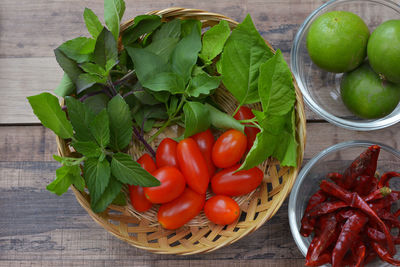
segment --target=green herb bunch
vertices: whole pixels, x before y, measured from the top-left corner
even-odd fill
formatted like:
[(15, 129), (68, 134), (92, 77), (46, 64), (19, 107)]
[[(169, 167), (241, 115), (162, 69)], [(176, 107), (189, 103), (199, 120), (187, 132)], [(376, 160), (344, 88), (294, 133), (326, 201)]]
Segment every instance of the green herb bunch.
[[(91, 10), (86, 8), (83, 15), (88, 30), (92, 38), (80, 37), (67, 41), (54, 50), (57, 61), (65, 73), (59, 85), (55, 90), (55, 94), (65, 99), (65, 106), (61, 107), (56, 96), (46, 93), (28, 97), (34, 112), (43, 124), (61, 138), (68, 139), (80, 158), (53, 156), (63, 166), (56, 171), (56, 179), (47, 186), (48, 190), (59, 195), (67, 191), (71, 184), (82, 191), (87, 187), (91, 197), (91, 209), (96, 212), (104, 211), (110, 203), (125, 205), (125, 194), (121, 192), (123, 184), (146, 186), (157, 186), (160, 182), (146, 171), (125, 152), (132, 138), (136, 138), (151, 155), (156, 155), (150, 144), (168, 125), (178, 124), (185, 128), (183, 137), (187, 137), (212, 127), (219, 129), (236, 129), (244, 132), (244, 125), (261, 129), (241, 168), (250, 169), (272, 156), (280, 160), (282, 165), (296, 166), (295, 109), (294, 111), (295, 95), (291, 73), (279, 50), (274, 55), (256, 29), (249, 15), (232, 32), (227, 21), (223, 21), (202, 33), (201, 22), (194, 19), (165, 21), (158, 15), (142, 15), (135, 17), (132, 25), (126, 28), (120, 37), (120, 23), (125, 10), (124, 0), (104, 0), (105, 28)], [(222, 112), (211, 96), (221, 83), (238, 100), (239, 106), (261, 102), (263, 111), (252, 110), (256, 118), (237, 122), (232, 116)], [(158, 131), (147, 139), (145, 133), (156, 127)], [(118, 50), (119, 37), (124, 49)]]

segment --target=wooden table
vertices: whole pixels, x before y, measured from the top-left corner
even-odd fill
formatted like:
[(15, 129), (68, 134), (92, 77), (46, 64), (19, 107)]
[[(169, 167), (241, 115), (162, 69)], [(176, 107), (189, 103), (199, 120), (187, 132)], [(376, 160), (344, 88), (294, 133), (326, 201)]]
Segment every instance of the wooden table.
[[(58, 164), (52, 160), (52, 154), (56, 153), (55, 135), (40, 125), (29, 107), (25, 97), (44, 91), (52, 91), (57, 85), (62, 76), (61, 69), (57, 66), (52, 50), (63, 42), (79, 35), (87, 36), (82, 15), (84, 7), (89, 7), (102, 17), (104, 1), (86, 0), (59, 1), (55, 0), (2, 0), (0, 4), (0, 152), (0, 266), (114, 266), (118, 265), (211, 266), (253, 265), (268, 266), (303, 266), (304, 259), (295, 244), (290, 233), (287, 212), (287, 200), (273, 219), (254, 233), (229, 246), (208, 254), (188, 256), (157, 255), (134, 248), (112, 236), (94, 222), (77, 202), (71, 191), (58, 198), (44, 188), (53, 178)], [(293, 38), (300, 24), (309, 13), (326, 1), (316, 0), (291, 1), (287, 0), (221, 0), (217, 1), (127, 0), (126, 19), (153, 10), (174, 6), (198, 8), (224, 14), (241, 22), (247, 13), (251, 14), (262, 35), (276, 48), (280, 48), (288, 60)], [(382, 142), (399, 149), (400, 124), (382, 130), (371, 132), (348, 131), (327, 123), (307, 109), (307, 147), (305, 151), (305, 162), (321, 150), (339, 142), (356, 139), (361, 139)]]

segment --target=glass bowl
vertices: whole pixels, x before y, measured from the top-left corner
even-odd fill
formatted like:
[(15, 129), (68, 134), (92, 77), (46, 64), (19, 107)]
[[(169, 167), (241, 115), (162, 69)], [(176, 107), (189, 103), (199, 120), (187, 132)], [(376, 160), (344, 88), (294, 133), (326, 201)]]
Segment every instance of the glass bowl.
[(306, 39), (310, 26), (315, 19), (324, 13), (336, 10), (353, 12), (362, 18), (369, 28), (371, 33), (379, 25), (386, 20), (395, 19), (400, 19), (400, 5), (388, 0), (331, 0), (312, 12), (302, 24), (295, 37), (291, 51), (291, 68), (307, 105), (317, 114), (333, 124), (349, 129), (365, 131), (379, 129), (390, 126), (400, 121), (400, 103), (393, 112), (385, 117), (378, 119), (362, 119), (355, 116), (346, 108), (341, 99), (340, 92), (340, 82), (343, 74), (331, 73), (323, 70), (316, 66), (311, 60), (307, 51), (306, 44)]
[[(337, 144), (326, 149), (321, 152), (304, 165), (297, 178), (290, 195), (288, 212), (290, 228), (294, 239), (301, 253), (306, 256), (308, 247), (312, 239), (311, 237), (304, 237), (300, 235), (301, 220), (305, 209), (309, 199), (319, 188), (320, 181), (324, 180), (327, 173), (334, 172), (342, 173), (360, 153), (373, 144), (381, 145), (381, 149), (378, 161), (377, 172), (381, 174), (388, 171), (400, 171), (400, 152), (392, 148), (385, 145), (368, 141), (350, 141)], [(390, 183), (391, 190), (400, 190), (400, 179), (393, 178)], [(376, 260), (367, 266), (391, 266), (391, 265), (379, 260)], [(399, 249), (395, 257), (396, 259), (400, 257)], [(400, 202), (394, 210), (400, 208)]]

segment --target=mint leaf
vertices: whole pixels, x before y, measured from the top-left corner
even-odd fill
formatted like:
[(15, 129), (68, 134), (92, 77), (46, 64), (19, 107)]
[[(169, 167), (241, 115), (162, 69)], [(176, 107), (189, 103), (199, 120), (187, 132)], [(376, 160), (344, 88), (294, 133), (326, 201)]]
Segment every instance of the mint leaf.
[(63, 166), (57, 169), (56, 172), (56, 179), (46, 187), (47, 190), (60, 196), (61, 195), (66, 192), (71, 184), (74, 184), (77, 189), (83, 192), (85, 184), (83, 179), (81, 175), (81, 170), (78, 164), (74, 166)]
[(132, 120), (129, 107), (121, 95), (118, 94), (112, 98), (108, 104), (107, 112), (109, 117), (110, 125), (110, 146), (114, 149), (119, 151), (123, 149), (128, 146), (132, 138)]
[(98, 213), (104, 211), (113, 201), (115, 199), (121, 194), (122, 185), (123, 184), (118, 181), (112, 176), (111, 176), (109, 180), (108, 184), (103, 193), (100, 197), (96, 203), (95, 201), (95, 203), (91, 201), (91, 207), (94, 212)]
[(177, 19), (176, 19), (169, 22), (163, 24), (160, 28), (160, 29), (155, 32), (152, 38), (152, 42), (155, 42), (160, 41), (166, 38), (175, 38), (179, 39), (179, 38), (181, 34), (181, 20)]
[(249, 14), (243, 22), (236, 27), (232, 32), (225, 45), (221, 57), (221, 64), (222, 68), (223, 82), (228, 91), (232, 93), (241, 105), (254, 103), (260, 100), (258, 93), (258, 86), (259, 66), (273, 56), (272, 52), (255, 28), (250, 16)]
[(104, 3), (104, 16), (105, 22), (115, 39), (113, 40), (117, 41), (118, 39), (120, 28), (120, 22), (122, 17), (125, 10), (125, 4), (123, 0), (105, 0)]
[(191, 136), (197, 133), (207, 130), (210, 126), (209, 111), (202, 103), (198, 102), (186, 102), (183, 108), (184, 113), (185, 117), (185, 128), (184, 137), (186, 138)]
[(142, 107), (136, 112), (132, 114), (135, 120), (137, 125), (139, 125), (141, 128), (143, 124), (143, 129), (145, 132), (149, 131), (148, 127), (151, 127), (154, 122), (154, 119), (158, 119), (162, 120), (164, 119), (168, 119), (168, 115), (166, 112), (164, 105), (159, 105), (149, 106), (147, 105)]
[(143, 84), (145, 87), (153, 91), (159, 92), (160, 91), (167, 91), (171, 93), (172, 94), (180, 94), (184, 93), (185, 89), (185, 84), (183, 78), (178, 74), (171, 72), (162, 72), (153, 77), (146, 80)]
[(116, 196), (112, 202), (113, 205), (125, 206), (126, 204), (126, 196), (123, 192), (119, 192), (117, 196)]
[(100, 33), (102, 31), (103, 27), (101, 23), (98, 18), (92, 10), (88, 8), (85, 8), (83, 16), (84, 18), (85, 23), (89, 33), (93, 36), (92, 37), (96, 39)]
[(190, 86), (187, 92), (189, 96), (195, 97), (199, 97), (201, 94), (205, 95), (209, 95), (212, 90), (217, 89), (220, 84), (221, 79), (222, 81), (222, 76), (211, 76), (204, 72), (203, 72), (193, 77), (192, 77), (191, 81)]
[[(130, 26), (123, 32), (122, 40), (123, 46), (127, 46), (135, 42), (138, 38), (144, 34), (149, 33), (150, 33), (160, 26), (162, 22), (160, 17), (156, 15), (140, 15), (134, 18), (134, 23)], [(153, 38), (153, 42), (155, 41)]]
[(91, 133), (100, 147), (105, 148), (109, 143), (110, 139), (109, 118), (108, 114), (106, 109), (103, 109), (100, 113), (96, 115), (92, 122), (89, 124), (89, 128)]
[(93, 85), (97, 83), (102, 83), (103, 85), (106, 81), (106, 78), (104, 77), (100, 77), (100, 76), (87, 73), (84, 73), (79, 75), (76, 81), (77, 92), (78, 94), (93, 86)]
[(91, 203), (95, 203), (98, 201), (105, 190), (109, 182), (110, 178), (110, 166), (109, 162), (105, 159), (101, 161), (95, 158), (88, 158), (84, 163), (84, 175), (87, 186), (89, 190), (91, 199)]
[(202, 25), (201, 21), (194, 19), (184, 19), (186, 20), (181, 20), (181, 37), (184, 37), (190, 34), (194, 26), (196, 26), (197, 27), (199, 32), (201, 32), (202, 26)]
[(125, 47), (134, 64), (137, 76), (142, 86), (147, 87), (147, 82), (155, 77), (160, 73), (167, 72), (170, 70), (168, 66), (163, 59), (163, 58), (153, 53), (141, 48), (137, 48)]
[[(104, 69), (108, 70), (112, 68), (116, 64), (118, 60), (118, 56), (117, 43), (113, 36), (111, 32), (104, 27), (98, 37), (96, 41), (94, 52), (94, 62), (100, 66)], [(107, 3), (114, 0), (108, 0)]]
[(61, 97), (64, 97), (73, 93), (75, 89), (75, 86), (73, 82), (65, 72), (61, 81), (57, 87), (54, 92), (55, 94)]
[(96, 41), (94, 39), (83, 37), (78, 37), (64, 43), (60, 46), (58, 47), (65, 55), (74, 60), (78, 63), (80, 63), (88, 61), (91, 59), (91, 53), (93, 53), (95, 46)]
[(136, 98), (138, 99), (141, 104), (150, 105), (155, 105), (161, 103), (156, 99), (148, 92), (144, 90), (142, 91), (137, 91), (133, 93)]
[(244, 133), (244, 126), (241, 124), (231, 116), (226, 113), (221, 111), (207, 103), (206, 102), (205, 107), (208, 109), (210, 118), (211, 125), (212, 125), (217, 128), (222, 129), (235, 129)]
[(102, 154), (102, 150), (95, 142), (91, 141), (73, 141), (72, 144), (76, 151), (80, 153), (84, 156), (88, 158), (94, 157), (98, 158)]
[(55, 55), (58, 63), (71, 80), (75, 82), (80, 74), (82, 74), (82, 70), (79, 67), (76, 61), (73, 60), (66, 56), (64, 52), (63, 52), (58, 48), (54, 50)]
[(202, 48), (201, 52), (199, 56), (206, 64), (211, 64), (211, 60), (213, 59), (222, 52), (224, 45), (230, 34), (230, 28), (228, 22), (222, 19), (218, 24), (214, 26), (204, 33), (202, 41)]
[(146, 187), (156, 186), (160, 185), (160, 182), (145, 170), (136, 162), (132, 159), (130, 155), (123, 153), (117, 153), (113, 155), (111, 163), (111, 171), (113, 175), (117, 179), (121, 182), (125, 184), (138, 185)]
[(41, 93), (41, 94), (28, 97), (27, 98), (32, 108), (34, 113), (39, 119), (43, 125), (53, 131), (55, 134), (64, 139), (71, 138), (73, 134), (73, 129), (71, 123), (68, 121), (65, 113), (62, 109), (60, 105), (57, 97), (49, 93)]
[(109, 97), (105, 94), (97, 94), (99, 95), (92, 96), (86, 99), (85, 99), (83, 103), (93, 112), (96, 114), (100, 113), (103, 109), (107, 107), (107, 103), (109, 102)]
[(200, 52), (201, 48), (201, 36), (199, 31), (196, 25), (194, 25), (190, 34), (182, 38), (178, 43), (175, 49), (172, 54), (172, 58), (171, 60), (172, 66), (172, 70), (183, 78), (185, 85), (189, 79), (190, 75), (191, 75), (192, 69), (196, 62), (198, 57), (198, 53)]
[(291, 72), (284, 59), (280, 50), (277, 50), (276, 54), (270, 59), (260, 66), (260, 71), (258, 88), (259, 96), (260, 96), (264, 112), (275, 115), (283, 115), (287, 113), (292, 109), (296, 99)]
[(295, 115), (295, 111), (294, 106), (289, 113), (289, 117), (286, 121), (285, 130), (282, 136), (282, 146), (278, 146), (275, 153), (275, 157), (279, 160), (282, 166), (297, 166), (297, 148), (298, 144), (296, 140), (296, 132)]
[(75, 130), (75, 137), (80, 141), (96, 141), (90, 132), (89, 126), (90, 122), (94, 119), (95, 115), (86, 105), (82, 103), (78, 100), (68, 95), (65, 99), (69, 117), (74, 130)]
[(170, 60), (172, 52), (173, 52), (179, 40), (178, 38), (174, 38), (166, 37), (166, 38), (156, 41), (154, 41), (144, 48), (146, 51), (151, 52), (161, 57), (164, 61), (166, 63)]
[(80, 64), (80, 67), (86, 72), (93, 75), (96, 75), (102, 78), (108, 75), (107, 74), (105, 70), (105, 69), (100, 66), (99, 65), (88, 62), (84, 62), (86, 63)]
[(78, 167), (85, 158), (81, 157), (83, 158), (64, 157), (59, 156), (57, 155), (53, 155), (54, 160), (55, 160), (59, 162), (63, 165), (68, 166), (73, 166), (78, 165)]

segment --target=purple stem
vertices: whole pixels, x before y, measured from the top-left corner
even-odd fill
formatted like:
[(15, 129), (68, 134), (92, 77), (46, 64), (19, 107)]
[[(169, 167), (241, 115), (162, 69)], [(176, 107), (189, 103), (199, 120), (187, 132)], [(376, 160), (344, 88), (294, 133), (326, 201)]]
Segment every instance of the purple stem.
[[(99, 94), (104, 93), (110, 97), (110, 98), (112, 97), (108, 91), (104, 88), (102, 90), (96, 91), (86, 94), (80, 98), (79, 99), (80, 102), (82, 102), (86, 100), (88, 98)], [(62, 108), (63, 111), (64, 109), (64, 112), (67, 108), (65, 104)]]
[(133, 94), (135, 92), (145, 91), (142, 89), (137, 89), (139, 90), (134, 90), (130, 91), (123, 95), (123, 98), (129, 97), (128, 96)]
[(150, 153), (154, 158), (156, 154), (152, 147), (151, 147), (139, 132), (137, 128), (136, 130), (136, 127), (133, 127), (133, 131), (136, 138), (143, 143), (143, 144), (149, 153)]

